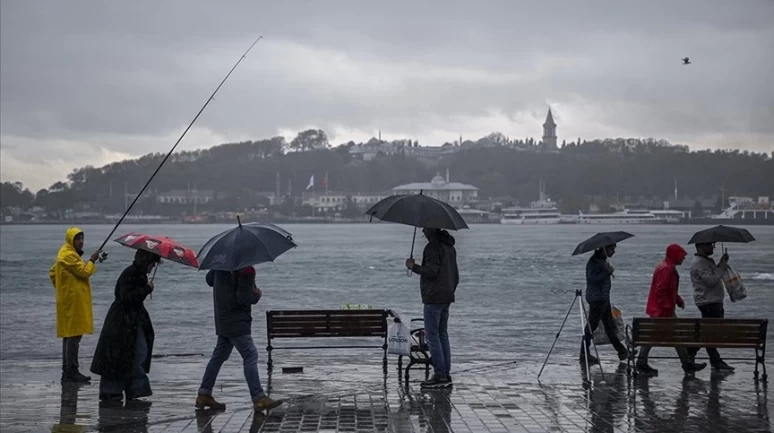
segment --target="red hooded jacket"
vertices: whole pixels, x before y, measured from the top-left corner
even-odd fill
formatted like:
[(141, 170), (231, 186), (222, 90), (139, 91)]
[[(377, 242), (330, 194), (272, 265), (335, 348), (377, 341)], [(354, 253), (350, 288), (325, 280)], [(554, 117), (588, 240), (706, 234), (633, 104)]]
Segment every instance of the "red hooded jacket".
[(646, 314), (651, 317), (673, 317), (675, 313), (675, 306), (684, 306), (684, 300), (678, 295), (679, 279), (679, 275), (676, 269), (676, 264), (686, 257), (687, 253), (680, 245), (672, 244), (667, 247), (666, 256), (664, 260), (656, 266), (653, 276), (648, 298), (646, 310)]

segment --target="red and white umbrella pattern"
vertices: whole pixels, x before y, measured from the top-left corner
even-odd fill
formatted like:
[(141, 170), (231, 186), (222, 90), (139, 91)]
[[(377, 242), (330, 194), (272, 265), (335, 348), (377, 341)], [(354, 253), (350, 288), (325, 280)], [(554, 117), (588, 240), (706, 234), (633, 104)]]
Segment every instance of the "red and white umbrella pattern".
[(114, 240), (120, 244), (130, 248), (148, 251), (157, 254), (164, 259), (192, 267), (198, 268), (198, 262), (196, 258), (196, 253), (192, 250), (167, 237), (161, 236), (156, 236), (133, 232), (124, 235)]

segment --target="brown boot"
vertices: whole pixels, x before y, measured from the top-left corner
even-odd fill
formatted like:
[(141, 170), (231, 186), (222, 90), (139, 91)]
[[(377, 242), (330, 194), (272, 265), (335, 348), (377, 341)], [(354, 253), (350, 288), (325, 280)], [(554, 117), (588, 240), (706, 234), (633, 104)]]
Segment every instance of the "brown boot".
[(265, 395), (254, 402), (254, 410), (256, 411), (269, 410), (277, 407), (283, 404), (284, 400), (273, 400)]
[(196, 399), (195, 405), (196, 409), (202, 409), (209, 408), (217, 410), (225, 410), (227, 405), (218, 402), (211, 396), (199, 394)]

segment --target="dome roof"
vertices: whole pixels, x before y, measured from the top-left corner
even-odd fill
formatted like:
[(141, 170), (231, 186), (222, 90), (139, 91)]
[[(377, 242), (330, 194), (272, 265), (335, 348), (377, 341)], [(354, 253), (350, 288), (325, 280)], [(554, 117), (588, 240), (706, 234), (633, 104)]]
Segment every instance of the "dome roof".
[(442, 185), (447, 182), (446, 181), (440, 174), (441, 173), (437, 173), (435, 177), (431, 180), (431, 184), (438, 185)]

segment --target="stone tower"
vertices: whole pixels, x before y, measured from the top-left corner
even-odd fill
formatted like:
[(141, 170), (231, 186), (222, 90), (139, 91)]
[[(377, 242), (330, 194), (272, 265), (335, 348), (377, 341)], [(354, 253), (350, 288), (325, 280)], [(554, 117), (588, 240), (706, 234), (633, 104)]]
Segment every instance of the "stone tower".
[(543, 125), (543, 135), (542, 139), (543, 145), (543, 150), (552, 150), (557, 149), (557, 142), (556, 125), (553, 118), (552, 113), (550, 107), (545, 122)]

